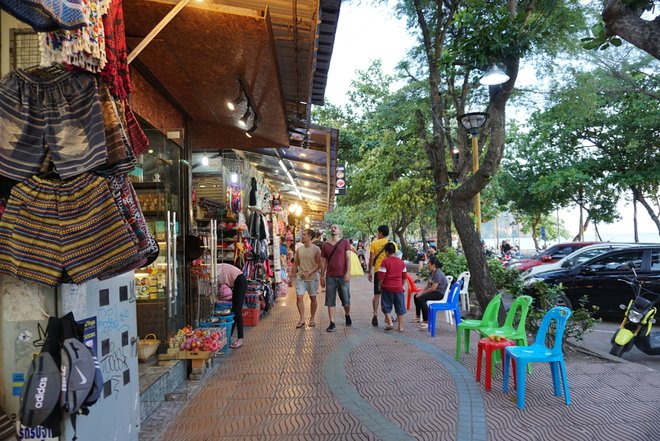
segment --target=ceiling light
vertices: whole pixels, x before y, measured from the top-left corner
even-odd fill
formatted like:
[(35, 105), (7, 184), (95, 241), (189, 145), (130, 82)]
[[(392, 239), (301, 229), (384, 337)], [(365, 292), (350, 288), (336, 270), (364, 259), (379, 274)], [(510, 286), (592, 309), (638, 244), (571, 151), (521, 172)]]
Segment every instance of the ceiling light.
[(248, 130), (246, 131), (246, 135), (248, 138), (252, 138), (252, 134), (257, 130), (258, 126), (257, 121), (255, 116), (252, 127)]
[(303, 157), (307, 157), (307, 154), (305, 153), (301, 153), (300, 156)]
[(244, 114), (239, 120), (238, 122), (241, 127), (246, 127), (247, 125), (250, 114), (250, 107), (248, 106)]
[(490, 86), (491, 85), (497, 85), (502, 84), (508, 81), (510, 77), (501, 69), (494, 63), (492, 66), (486, 73), (479, 81), (481, 84)]
[(295, 213), (297, 217), (298, 215), (298, 217), (302, 214), (303, 208), (302, 206), (298, 205), (296, 208)]
[(205, 152), (204, 155), (202, 158), (201, 162), (202, 166), (209, 166), (209, 159), (206, 154)]
[(308, 187), (310, 186), (310, 182), (309, 181), (305, 181), (304, 184), (307, 188)]
[(308, 164), (304, 164), (303, 167), (304, 169), (309, 170), (311, 169), (311, 166)]
[(238, 177), (237, 173), (232, 173), (230, 177), (232, 183), (237, 183), (238, 181)]

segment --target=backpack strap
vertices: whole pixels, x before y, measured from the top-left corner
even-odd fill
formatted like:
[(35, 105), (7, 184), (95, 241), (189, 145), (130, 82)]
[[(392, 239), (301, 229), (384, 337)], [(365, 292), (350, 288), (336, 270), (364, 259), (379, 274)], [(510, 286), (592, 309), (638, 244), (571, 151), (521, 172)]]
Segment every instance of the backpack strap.
[(328, 261), (329, 262), (332, 257), (337, 249), (338, 249), (339, 245), (340, 244), (346, 240), (347, 239), (341, 239), (340, 241), (335, 244), (330, 254), (327, 259)]

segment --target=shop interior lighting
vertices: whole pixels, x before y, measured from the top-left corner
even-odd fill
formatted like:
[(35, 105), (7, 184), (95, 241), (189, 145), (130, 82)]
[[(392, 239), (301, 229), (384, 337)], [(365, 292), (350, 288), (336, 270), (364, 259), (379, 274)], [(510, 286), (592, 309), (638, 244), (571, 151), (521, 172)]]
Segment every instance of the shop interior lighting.
[(490, 69), (486, 73), (479, 81), (481, 84), (490, 86), (491, 85), (497, 85), (502, 84), (508, 81), (510, 77), (501, 69), (494, 63)]
[(238, 181), (238, 174), (234, 172), (234, 173), (231, 174), (230, 179), (232, 183), (237, 183)]
[(252, 134), (257, 130), (258, 126), (258, 124), (255, 116), (252, 127), (248, 130), (246, 131), (246, 135), (248, 138), (252, 138)]
[(202, 166), (209, 166), (209, 159), (205, 151), (204, 153), (201, 162)]
[(241, 127), (246, 127), (249, 119), (251, 109), (249, 105), (248, 106), (244, 114), (239, 120), (238, 122)]

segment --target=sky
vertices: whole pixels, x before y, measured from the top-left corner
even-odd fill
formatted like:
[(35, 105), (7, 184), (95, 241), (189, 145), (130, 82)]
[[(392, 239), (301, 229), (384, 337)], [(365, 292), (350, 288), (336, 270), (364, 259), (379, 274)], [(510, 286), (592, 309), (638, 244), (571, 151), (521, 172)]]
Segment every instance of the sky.
[[(405, 57), (408, 49), (415, 43), (415, 39), (407, 32), (405, 23), (396, 19), (392, 8), (383, 5), (373, 6), (365, 2), (342, 2), (325, 95), (326, 101), (336, 105), (342, 105), (348, 101), (347, 92), (358, 70), (366, 70), (373, 60), (381, 59), (385, 73), (392, 73), (397, 63)], [(613, 224), (599, 226), (599, 230), (604, 240), (633, 241), (632, 205), (621, 203), (618, 209), (622, 216), (622, 220)], [(656, 242), (660, 241), (657, 229), (643, 207), (638, 204), (638, 226), (643, 240)], [(577, 227), (578, 210), (574, 208), (560, 211), (560, 216), (564, 221), (566, 226), (572, 233), (577, 234)], [(518, 85), (534, 83), (533, 68), (523, 65), (518, 80)], [(589, 228), (586, 234), (591, 240), (593, 236), (593, 229)]]

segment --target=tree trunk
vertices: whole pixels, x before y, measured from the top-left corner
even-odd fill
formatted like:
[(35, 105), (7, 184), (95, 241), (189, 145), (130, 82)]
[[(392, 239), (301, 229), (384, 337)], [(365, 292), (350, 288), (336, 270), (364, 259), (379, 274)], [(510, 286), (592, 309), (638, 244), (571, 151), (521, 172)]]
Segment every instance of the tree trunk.
[(406, 228), (403, 228), (396, 231), (395, 232), (396, 236), (398, 237), (401, 245), (401, 250), (404, 254), (403, 257), (409, 259), (410, 259), (415, 256), (410, 256), (406, 255), (407, 253), (408, 246), (407, 241), (405, 236), (406, 230)]
[(641, 13), (634, 9), (624, 4), (623, 0), (607, 0), (602, 13), (602, 17), (605, 24), (605, 31), (608, 36), (617, 35), (630, 43), (655, 57), (656, 59), (660, 59), (660, 16), (656, 16), (653, 20), (644, 20), (640, 18)]
[(466, 200), (462, 201), (456, 200), (452, 200), (452, 213), (454, 224), (460, 237), (463, 247), (471, 277), (470, 281), (474, 283), (474, 290), (481, 309), (484, 310), (489, 301), (497, 293), (497, 288), (491, 276), (487, 263), (487, 259), (480, 242), (480, 237), (470, 214), (471, 210), (471, 200)]
[(660, 235), (660, 220), (658, 216), (650, 205), (646, 200), (641, 192), (636, 188), (634, 189), (636, 195), (635, 199), (637, 199), (647, 211), (649, 215), (655, 224)]
[(451, 236), (451, 222), (452, 220), (451, 209), (447, 201), (443, 196), (442, 201), (435, 201), (438, 208), (436, 213), (437, 235), (436, 239), (437, 239), (436, 245), (440, 251), (440, 249), (451, 247), (452, 243)]

